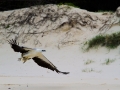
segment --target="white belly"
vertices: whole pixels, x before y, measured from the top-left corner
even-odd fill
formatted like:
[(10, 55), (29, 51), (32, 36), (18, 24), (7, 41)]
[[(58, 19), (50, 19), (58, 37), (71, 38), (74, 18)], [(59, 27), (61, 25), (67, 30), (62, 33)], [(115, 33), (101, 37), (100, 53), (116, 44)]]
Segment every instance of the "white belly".
[(31, 58), (35, 57), (39, 55), (39, 52), (34, 50), (32, 50), (27, 53), (22, 56), (25, 57)]

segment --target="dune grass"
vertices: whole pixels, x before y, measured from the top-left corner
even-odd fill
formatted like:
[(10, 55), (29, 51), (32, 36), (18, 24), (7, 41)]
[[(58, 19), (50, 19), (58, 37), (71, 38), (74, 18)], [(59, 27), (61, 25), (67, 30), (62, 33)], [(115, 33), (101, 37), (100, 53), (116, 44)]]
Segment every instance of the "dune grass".
[(102, 64), (106, 65), (110, 65), (109, 64), (114, 62), (116, 60), (114, 59), (108, 59), (110, 58), (106, 59), (104, 63)]
[(83, 72), (93, 72), (95, 70), (92, 68), (86, 68), (81, 71)]
[(104, 46), (110, 49), (112, 49), (117, 48), (120, 44), (120, 32), (116, 33), (114, 33), (110, 35), (101, 35), (95, 36), (95, 37), (88, 41), (87, 42), (88, 47), (86, 48), (89, 50), (91, 48), (100, 46)]
[(107, 10), (109, 11), (105, 10), (99, 10), (96, 12), (101, 12), (106, 13), (104, 12), (114, 13), (114, 11)]
[(86, 65), (90, 64), (94, 62), (95, 61), (89, 59), (83, 63)]

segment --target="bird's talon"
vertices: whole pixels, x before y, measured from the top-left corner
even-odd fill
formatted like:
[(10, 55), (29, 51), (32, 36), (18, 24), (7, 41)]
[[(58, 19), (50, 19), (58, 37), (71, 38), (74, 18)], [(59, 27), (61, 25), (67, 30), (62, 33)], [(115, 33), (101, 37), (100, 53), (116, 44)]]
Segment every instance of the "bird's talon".
[(21, 58), (18, 58), (18, 61), (21, 61)]

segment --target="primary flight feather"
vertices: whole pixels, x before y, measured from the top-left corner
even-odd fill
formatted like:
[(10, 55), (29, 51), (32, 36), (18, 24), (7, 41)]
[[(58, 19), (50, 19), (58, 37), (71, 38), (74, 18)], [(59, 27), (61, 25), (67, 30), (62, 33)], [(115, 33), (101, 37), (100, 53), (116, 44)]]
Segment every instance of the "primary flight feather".
[(43, 52), (47, 51), (45, 50), (33, 48), (28, 48), (23, 46), (19, 46), (19, 42), (18, 44), (15, 38), (14, 41), (12, 38), (12, 40), (8, 40), (9, 43), (15, 52), (20, 52), (21, 54), (21, 58), (19, 58), (19, 60), (23, 60), (24, 64), (27, 60), (32, 59), (33, 59), (35, 63), (37, 63), (39, 66), (50, 69), (50, 70), (55, 71), (58, 73), (69, 74), (69, 72), (62, 72), (58, 70), (56, 66), (51, 63), (42, 53)]

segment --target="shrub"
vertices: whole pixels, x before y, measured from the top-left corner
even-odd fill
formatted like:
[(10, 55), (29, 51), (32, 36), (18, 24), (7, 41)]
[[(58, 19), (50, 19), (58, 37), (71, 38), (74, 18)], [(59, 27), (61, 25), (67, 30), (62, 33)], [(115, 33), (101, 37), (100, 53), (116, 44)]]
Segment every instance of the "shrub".
[(108, 48), (113, 49), (120, 45), (120, 32), (116, 33), (114, 33), (110, 35), (99, 35), (95, 37), (90, 40), (89, 40), (87, 44), (88, 44), (88, 48), (86, 49), (88, 49), (98, 46), (96, 47), (100, 46), (104, 46)]

